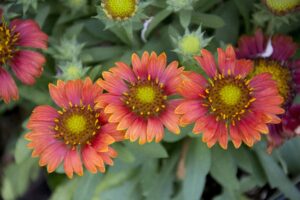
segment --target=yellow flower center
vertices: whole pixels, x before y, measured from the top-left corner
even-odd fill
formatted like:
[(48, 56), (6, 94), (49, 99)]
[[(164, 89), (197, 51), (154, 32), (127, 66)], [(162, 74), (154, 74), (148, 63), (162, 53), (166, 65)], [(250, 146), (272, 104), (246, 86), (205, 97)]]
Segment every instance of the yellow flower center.
[(8, 61), (7, 60), (11, 59), (16, 51), (15, 44), (18, 40), (19, 38), (19, 34), (12, 34), (12, 31), (6, 26), (5, 22), (0, 24), (0, 64), (4, 64)]
[(290, 70), (286, 67), (279, 64), (278, 62), (274, 61), (270, 61), (262, 59), (255, 61), (255, 66), (253, 71), (250, 76), (252, 77), (259, 74), (264, 73), (270, 73), (272, 76), (272, 80), (276, 81), (279, 92), (282, 97), (286, 100), (287, 100), (291, 92), (291, 88), (292, 76)]
[(77, 134), (85, 130), (86, 129), (86, 125), (87, 123), (85, 117), (80, 115), (74, 115), (72, 116), (68, 119), (66, 120), (67, 124), (67, 129), (68, 127), (69, 131), (74, 133)]
[(237, 104), (240, 99), (241, 95), (241, 91), (240, 88), (234, 85), (225, 85), (220, 91), (220, 96), (223, 102), (224, 102), (228, 105), (230, 105), (232, 106)]
[(278, 12), (282, 12), (287, 11), (294, 8), (299, 5), (300, 5), (300, 0), (266, 0), (266, 3), (269, 8), (273, 10)]
[(191, 54), (192, 55), (196, 54), (200, 52), (200, 41), (198, 37), (194, 35), (186, 35), (181, 39), (180, 44), (179, 43), (181, 49), (183, 53), (187, 54)]
[(164, 93), (164, 86), (163, 84), (156, 81), (151, 80), (150, 76), (149, 74), (148, 79), (144, 80), (139, 79), (136, 83), (128, 85), (129, 88), (128, 91), (123, 94), (123, 100), (127, 107), (133, 111), (135, 113), (140, 116), (146, 117), (149, 116), (153, 116), (157, 115), (166, 108), (165, 101), (167, 100), (167, 96)]
[(75, 79), (76, 78), (80, 78), (80, 69), (76, 66), (68, 66), (67, 73), (68, 76), (74, 78)]
[(114, 19), (121, 20), (125, 20), (133, 16), (136, 12), (137, 8), (138, 0), (104, 0), (102, 4), (101, 5), (103, 8), (105, 13), (109, 18)]
[(220, 74), (212, 80), (210, 80), (210, 84), (205, 91), (206, 95), (202, 96), (205, 103), (202, 105), (209, 107), (211, 112), (215, 114), (218, 120), (227, 120), (234, 125), (236, 120), (240, 120), (240, 118), (248, 109), (251, 103), (256, 99), (251, 97), (251, 92), (253, 89), (249, 86), (249, 82), (245, 79), (241, 79), (241, 76), (233, 77), (229, 76), (225, 77)]
[(137, 98), (141, 101), (139, 102), (146, 103), (152, 103), (155, 98), (155, 92), (153, 88), (148, 86), (144, 86), (146, 87), (141, 87), (137, 88)]
[(58, 118), (54, 120), (55, 124), (54, 130), (56, 131), (55, 137), (64, 140), (65, 144), (68, 144), (74, 147), (74, 146), (84, 144), (89, 144), (92, 139), (96, 134), (100, 128), (100, 124), (98, 119), (99, 115), (91, 106), (80, 106), (76, 105), (74, 107), (73, 105), (69, 108), (57, 112), (60, 114)]

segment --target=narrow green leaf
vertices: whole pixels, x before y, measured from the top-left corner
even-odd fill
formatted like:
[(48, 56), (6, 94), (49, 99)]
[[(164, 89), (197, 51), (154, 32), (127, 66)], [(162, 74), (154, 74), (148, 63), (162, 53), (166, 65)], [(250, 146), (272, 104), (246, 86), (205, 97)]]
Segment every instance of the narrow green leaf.
[(292, 200), (299, 200), (300, 198), (300, 193), (298, 189), (295, 186), (283, 172), (282, 170), (270, 155), (268, 155), (265, 151), (265, 149), (258, 145), (256, 145), (255, 148), (256, 153), (260, 161), (267, 176), (268, 181), (271, 187), (273, 188), (277, 188), (288, 198)]
[(236, 175), (237, 171), (237, 167), (229, 151), (221, 149), (220, 147), (216, 146), (212, 148), (212, 161), (210, 173), (215, 180), (224, 187), (229, 189), (230, 190), (238, 190), (239, 188), (239, 183)]
[(180, 24), (181, 24), (183, 28), (187, 28), (189, 25), (191, 21), (192, 13), (194, 13), (190, 10), (182, 10), (179, 12), (179, 16)]
[(103, 176), (101, 173), (97, 174), (86, 173), (83, 177), (79, 177), (77, 188), (74, 193), (73, 200), (91, 199), (93, 196), (93, 194), (97, 186), (102, 180)]
[(167, 9), (163, 9), (163, 10), (156, 14), (150, 23), (147, 30), (145, 34), (145, 38), (149, 38), (148, 37), (150, 34), (160, 23), (161, 22), (166, 18), (172, 13), (172, 11)]
[(216, 15), (211, 14), (199, 13), (194, 13), (191, 20), (192, 20), (192, 22), (196, 24), (201, 25), (204, 27), (215, 28), (215, 29), (223, 27), (225, 24), (224, 20), (220, 17)]
[(15, 154), (15, 160), (17, 164), (19, 164), (25, 160), (28, 159), (30, 159), (31, 150), (25, 146), (29, 143), (25, 140), (24, 135), (23, 133), (18, 139), (16, 145), (15, 152), (14, 156)]
[(124, 51), (124, 48), (121, 46), (103, 46), (99, 47), (94, 47), (85, 49), (82, 51), (81, 58), (83, 62), (89, 63), (93, 62), (94, 63), (99, 62), (110, 59), (116, 57), (120, 56)]
[(206, 145), (205, 143), (198, 139), (193, 139), (189, 146), (189, 150), (187, 154), (185, 176), (185, 178), (183, 182), (183, 195), (185, 200), (199, 200), (202, 194), (205, 185), (206, 175), (208, 174), (211, 164), (211, 154), (210, 150)]
[(142, 154), (147, 157), (154, 158), (166, 158), (168, 157), (168, 153), (167, 152), (163, 146), (162, 144), (158, 143), (153, 143), (155, 142), (149, 143), (147, 143), (143, 145), (139, 145), (138, 143), (132, 143), (126, 142), (125, 145), (133, 152), (139, 152), (139, 154)]

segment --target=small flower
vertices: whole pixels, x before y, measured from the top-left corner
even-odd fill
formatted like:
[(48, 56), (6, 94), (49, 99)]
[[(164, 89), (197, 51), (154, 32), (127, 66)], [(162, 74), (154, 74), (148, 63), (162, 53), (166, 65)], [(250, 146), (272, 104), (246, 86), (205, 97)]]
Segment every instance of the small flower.
[(210, 148), (218, 141), (221, 147), (226, 149), (229, 135), (236, 149), (241, 145), (242, 141), (249, 146), (253, 146), (254, 142), (261, 139), (260, 133), (268, 133), (267, 123), (280, 123), (280, 118), (275, 115), (281, 114), (285, 111), (279, 107), (283, 100), (278, 93), (275, 82), (271, 79), (271, 75), (265, 73), (248, 78), (246, 77), (252, 69), (253, 63), (249, 60), (237, 60), (234, 50), (232, 46), (228, 46), (225, 52), (221, 49), (218, 49), (218, 67), (217, 67), (212, 54), (208, 51), (204, 49), (200, 52), (202, 56), (196, 56), (195, 58), (209, 77), (207, 80), (201, 75), (194, 72), (187, 72), (182, 75), (182, 83), (178, 89), (179, 93), (185, 98), (176, 109), (175, 112), (182, 115), (180, 119), (180, 124), (184, 126), (191, 123), (195, 122), (193, 133), (198, 134), (203, 132), (203, 140)]
[(111, 19), (120, 20), (126, 20), (129, 18), (130, 18), (135, 15), (138, 7), (138, 0), (103, 0), (101, 4), (101, 6), (103, 9), (107, 17)]
[(106, 24), (106, 28), (109, 28), (116, 25), (121, 25), (128, 26), (128, 23), (137, 22), (139, 22), (144, 15), (143, 16), (142, 12), (147, 3), (139, 2), (139, 0), (102, 0), (101, 4), (102, 5), (97, 7), (97, 11), (98, 13), (97, 17), (101, 20)]
[[(239, 44), (236, 50), (238, 58), (254, 59), (254, 66), (253, 70), (250, 74), (250, 77), (264, 73), (271, 73), (273, 81), (276, 81), (279, 94), (284, 98), (283, 107), (287, 110), (286, 114), (280, 116), (286, 120), (290, 119), (284, 115), (287, 114), (297, 92), (300, 92), (300, 60), (292, 60), (292, 58), (296, 52), (298, 45), (294, 43), (292, 38), (284, 35), (276, 35), (269, 37), (264, 35), (261, 30), (257, 30), (254, 36), (242, 36), (239, 40)], [(290, 138), (291, 133), (286, 134), (284, 123), (274, 125), (270, 125), (270, 134), (268, 135), (269, 145), (269, 152), (275, 147), (277, 147), (284, 142), (285, 139), (284, 135), (288, 135), (286, 138)], [(278, 142), (278, 138), (281, 138), (280, 143)]]
[(184, 56), (193, 58), (191, 57), (197, 55), (198, 55), (202, 48), (206, 47), (208, 45), (212, 38), (204, 38), (204, 32), (201, 31), (201, 25), (196, 31), (192, 32), (191, 32), (187, 29), (185, 30), (185, 34), (181, 37), (176, 38), (178, 39), (173, 38), (173, 42), (179, 46), (175, 49), (175, 53), (176, 52), (183, 55)]
[(283, 0), (285, 1), (279, 0), (262, 0), (262, 1), (269, 9), (270, 10), (275, 14), (280, 15), (288, 13), (296, 9), (297, 7), (299, 10), (300, 6), (300, 0)]
[(30, 50), (27, 48), (40, 49), (47, 49), (47, 44), (48, 36), (41, 31), (37, 23), (32, 20), (28, 20), (14, 19), (9, 25), (4, 21), (0, 21), (0, 39), (1, 37), (0, 46), (0, 79), (1, 85), (0, 94), (0, 98), (4, 100), (5, 103), (9, 103), (11, 99), (18, 100), (18, 90), (14, 81), (7, 71), (4, 67), (7, 66), (11, 67), (12, 70), (16, 76), (22, 83), (26, 84), (31, 85), (35, 83), (35, 78), (39, 77), (42, 73), (43, 69), (42, 67), (45, 62), (45, 57), (41, 54), (35, 51)]
[(57, 76), (58, 79), (67, 80), (72, 80), (79, 79), (85, 76), (87, 72), (90, 69), (87, 67), (83, 68), (82, 63), (78, 61), (76, 62), (68, 62), (60, 65), (59, 67), (61, 70), (61, 71)]
[(135, 142), (138, 138), (140, 144), (150, 142), (155, 138), (156, 143), (161, 141), (164, 135), (164, 126), (174, 133), (179, 134), (180, 130), (178, 126), (178, 116), (173, 112), (179, 100), (170, 99), (170, 96), (176, 94), (176, 87), (180, 81), (180, 75), (183, 70), (183, 67), (178, 68), (178, 62), (174, 61), (167, 66), (167, 59), (164, 53), (158, 56), (153, 51), (150, 56), (148, 52), (144, 52), (141, 59), (135, 54), (132, 55), (132, 68), (121, 62), (117, 62), (115, 67), (111, 68), (109, 72), (103, 72), (103, 79), (98, 80), (98, 84), (108, 92), (96, 99), (97, 107), (104, 108), (104, 112), (110, 115), (109, 122), (118, 123), (117, 130), (127, 130), (125, 134), (125, 138)]
[(84, 80), (76, 80), (65, 82), (58, 80), (57, 85), (49, 84), (50, 95), (54, 101), (61, 109), (57, 110), (52, 107), (47, 105), (39, 106), (34, 109), (27, 126), (30, 131), (24, 137), (30, 141), (28, 147), (33, 149), (32, 157), (40, 157), (39, 164), (43, 166), (47, 165), (48, 172), (51, 173), (63, 162), (65, 172), (69, 178), (72, 178), (74, 172), (79, 175), (83, 175), (83, 170), (82, 163), (90, 172), (95, 173), (99, 170), (101, 172), (105, 172), (105, 164), (113, 165), (112, 158), (117, 156), (116, 151), (109, 146), (116, 141), (122, 140), (123, 134), (116, 130), (116, 125), (107, 122), (107, 117), (100, 108), (100, 110), (95, 108), (94, 100), (102, 94), (102, 90), (97, 84), (93, 84), (89, 77)]

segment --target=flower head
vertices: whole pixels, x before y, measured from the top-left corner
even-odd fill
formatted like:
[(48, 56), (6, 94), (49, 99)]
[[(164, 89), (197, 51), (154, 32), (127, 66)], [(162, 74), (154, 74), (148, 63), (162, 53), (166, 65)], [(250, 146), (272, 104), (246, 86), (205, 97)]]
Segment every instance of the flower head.
[(81, 62), (77, 61), (78, 62), (72, 61), (74, 62), (67, 62), (63, 64), (62, 63), (59, 67), (61, 71), (58, 75), (57, 74), (58, 79), (66, 80), (70, 80), (79, 79), (85, 76), (85, 75), (89, 69), (88, 67), (83, 67)]
[(18, 90), (14, 81), (10, 75), (5, 68), (5, 66), (10, 66), (12, 70), (18, 79), (25, 84), (31, 85), (35, 83), (35, 78), (40, 76), (43, 70), (42, 66), (45, 62), (45, 57), (36, 51), (28, 50), (28, 48), (47, 49), (47, 44), (48, 36), (41, 31), (37, 23), (31, 20), (27, 20), (15, 19), (9, 25), (4, 21), (0, 21), (0, 80), (1, 84), (0, 89), (0, 98), (4, 100), (7, 104), (11, 99), (18, 100)]
[(157, 143), (163, 138), (164, 132), (164, 126), (174, 133), (179, 134), (180, 130), (178, 126), (178, 116), (173, 112), (178, 101), (169, 98), (176, 93), (176, 87), (180, 80), (180, 75), (183, 70), (183, 67), (178, 68), (178, 62), (174, 61), (167, 66), (167, 59), (164, 53), (158, 56), (153, 51), (150, 56), (148, 52), (144, 52), (141, 59), (135, 54), (132, 55), (132, 68), (121, 62), (117, 62), (115, 67), (111, 68), (109, 72), (103, 72), (103, 79), (98, 80), (98, 84), (108, 92), (96, 99), (97, 107), (104, 108), (105, 113), (110, 114), (109, 121), (118, 123), (117, 130), (126, 130), (125, 138), (135, 141), (138, 139), (140, 144), (151, 142), (154, 138)]
[(33, 149), (32, 157), (40, 157), (39, 164), (43, 166), (47, 165), (48, 172), (51, 173), (63, 162), (64, 169), (67, 176), (71, 178), (74, 172), (79, 175), (83, 174), (82, 162), (90, 172), (95, 173), (99, 170), (101, 172), (105, 172), (105, 164), (112, 165), (113, 163), (112, 158), (116, 157), (117, 153), (109, 145), (124, 138), (122, 132), (116, 130), (116, 125), (107, 122), (107, 118), (103, 111), (95, 108), (94, 100), (102, 94), (102, 90), (97, 84), (93, 84), (91, 80), (88, 78), (83, 81), (79, 80), (64, 82), (59, 80), (56, 85), (50, 84), (49, 87), (50, 94), (55, 103), (61, 108), (57, 110), (49, 105), (39, 106), (35, 108), (30, 118), (27, 127), (31, 131), (24, 136), (31, 142), (27, 146)]
[(104, 0), (101, 2), (101, 6), (98, 6), (97, 12), (98, 12), (97, 18), (98, 18), (104, 22), (107, 28), (114, 26), (124, 25), (124, 27), (130, 27), (132, 22), (140, 22), (142, 17), (144, 17), (143, 13), (142, 12), (144, 8), (147, 4), (138, 0)]
[(269, 9), (270, 10), (274, 13), (279, 15), (281, 14), (285, 14), (294, 10), (295, 9), (300, 7), (300, 1), (298, 0), (283, 0), (285, 1), (279, 0), (262, 0)]
[[(300, 60), (293, 60), (292, 58), (296, 52), (298, 45), (294, 42), (292, 38), (284, 35), (276, 35), (269, 37), (264, 35), (261, 30), (257, 30), (254, 36), (243, 36), (240, 38), (238, 47), (236, 50), (238, 58), (246, 58), (254, 60), (254, 67), (249, 76), (250, 77), (264, 73), (268, 73), (272, 75), (272, 79), (276, 82), (279, 93), (284, 99), (283, 106), (287, 110), (286, 114), (280, 116), (286, 121), (290, 119), (290, 118), (286, 116), (297, 92), (300, 92)], [(275, 125), (270, 125), (269, 144), (269, 152), (274, 147), (276, 147), (284, 141), (284, 135), (286, 135), (289, 139), (291, 134), (287, 134), (283, 123)], [(278, 142), (278, 138), (281, 138), (280, 143)]]
[(229, 135), (236, 149), (241, 145), (242, 141), (249, 146), (253, 145), (255, 141), (260, 140), (261, 136), (260, 133), (268, 133), (267, 123), (279, 123), (280, 119), (276, 115), (285, 112), (280, 106), (283, 100), (280, 96), (276, 87), (276, 83), (272, 80), (270, 75), (266, 73), (254, 76), (251, 78), (246, 78), (253, 66), (252, 62), (248, 60), (237, 60), (234, 50), (232, 46), (228, 46), (226, 50), (218, 49), (218, 68), (211, 53), (204, 49), (200, 52), (202, 56), (196, 56), (195, 58), (209, 77), (207, 81), (202, 75), (191, 72), (187, 72), (182, 75), (182, 84), (178, 87), (179, 93), (185, 98), (176, 109), (175, 112), (181, 115), (180, 124), (185, 125), (195, 122), (193, 130), (195, 134), (203, 133), (203, 141), (207, 143), (210, 148), (218, 141), (222, 148), (226, 149)]
[(199, 54), (201, 49), (207, 46), (209, 42), (210, 42), (212, 38), (205, 38), (204, 36), (204, 32), (202, 32), (201, 27), (201, 25), (196, 31), (192, 32), (191, 32), (187, 29), (185, 30), (185, 34), (181, 37), (176, 38), (178, 39), (173, 38), (173, 42), (179, 46), (174, 51), (178, 53), (181, 54), (186, 57), (191, 57)]

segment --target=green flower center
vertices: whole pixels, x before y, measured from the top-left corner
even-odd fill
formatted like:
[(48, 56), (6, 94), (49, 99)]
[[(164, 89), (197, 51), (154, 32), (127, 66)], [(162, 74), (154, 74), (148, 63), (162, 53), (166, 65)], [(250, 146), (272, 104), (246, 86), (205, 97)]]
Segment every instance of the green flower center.
[(4, 64), (8, 61), (7, 60), (11, 59), (16, 51), (15, 44), (18, 40), (19, 38), (19, 34), (16, 34), (12, 35), (12, 33), (10, 29), (6, 26), (5, 21), (4, 23), (0, 23), (0, 64)]
[(146, 117), (151, 116), (155, 116), (157, 115), (166, 108), (166, 103), (167, 97), (165, 94), (164, 89), (164, 85), (156, 80), (157, 81), (151, 80), (150, 76), (148, 76), (148, 79), (144, 80), (139, 79), (136, 83), (128, 85), (128, 91), (123, 94), (123, 100), (127, 107), (133, 111), (135, 113), (140, 116)]
[(104, 11), (109, 18), (114, 19), (121, 20), (125, 20), (131, 17), (136, 13), (138, 1), (136, 0), (104, 0), (102, 4), (100, 5), (103, 7)]
[(181, 49), (183, 53), (187, 54), (191, 54), (192, 55), (196, 54), (200, 52), (200, 41), (198, 37), (194, 35), (186, 35), (181, 39), (180, 44), (179, 43)]
[(69, 108), (57, 112), (60, 114), (58, 118), (54, 120), (56, 125), (55, 125), (54, 129), (56, 132), (55, 137), (64, 140), (65, 144), (68, 144), (74, 147), (74, 146), (84, 144), (89, 144), (92, 139), (96, 134), (100, 128), (99, 119), (98, 121), (99, 114), (95, 112), (95, 110), (89, 106), (83, 106), (73, 105)]
[(80, 115), (75, 115), (71, 116), (66, 120), (67, 124), (67, 128), (72, 132), (76, 134), (77, 134), (85, 130), (86, 129), (86, 125), (87, 123), (85, 117)]
[(240, 99), (241, 95), (241, 91), (240, 88), (234, 85), (225, 85), (220, 91), (220, 97), (223, 102), (228, 105), (236, 105)]
[(249, 85), (249, 81), (243, 79), (239, 76), (235, 77), (230, 77), (232, 76), (225, 77), (220, 74), (212, 80), (210, 80), (210, 84), (206, 90), (206, 95), (202, 96), (205, 102), (203, 105), (210, 108), (210, 112), (215, 114), (218, 120), (227, 120), (234, 125), (236, 120), (240, 120), (240, 117), (246, 112), (250, 105), (255, 99), (251, 97), (251, 91), (253, 90)]
[(260, 59), (255, 62), (255, 64), (254, 69), (250, 75), (252, 77), (259, 74), (264, 73), (270, 73), (272, 76), (272, 80), (276, 81), (279, 92), (280, 96), (281, 95), (286, 101), (290, 95), (292, 89), (291, 88), (292, 77), (291, 72), (287, 67), (281, 65), (276, 61), (275, 61)]
[(152, 87), (146, 86), (145, 87), (141, 87), (137, 88), (137, 100), (138, 98), (140, 102), (145, 103), (152, 103), (155, 98), (155, 91)]
[(289, 10), (294, 8), (299, 5), (300, 5), (300, 0), (266, 0), (266, 3), (268, 7), (275, 11), (276, 11), (280, 12)]

